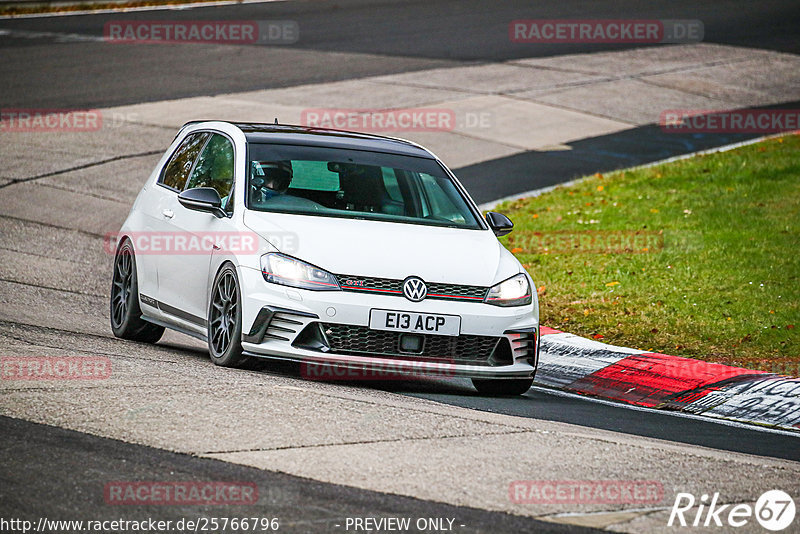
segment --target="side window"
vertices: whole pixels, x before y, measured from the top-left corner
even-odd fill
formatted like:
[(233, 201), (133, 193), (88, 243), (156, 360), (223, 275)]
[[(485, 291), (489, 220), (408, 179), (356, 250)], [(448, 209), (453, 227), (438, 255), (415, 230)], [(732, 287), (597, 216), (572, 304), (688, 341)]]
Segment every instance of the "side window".
[(202, 132), (188, 136), (178, 148), (167, 165), (165, 170), (159, 180), (159, 183), (171, 188), (178, 190), (182, 190), (197, 157), (210, 134)]
[(427, 194), (426, 197), (429, 203), (429, 211), (431, 216), (441, 219), (446, 219), (453, 222), (461, 224), (465, 223), (466, 219), (461, 211), (453, 201), (454, 198), (458, 198), (455, 190), (455, 186), (448, 180), (444, 178), (437, 178), (424, 173), (420, 173), (420, 177), (424, 185)]
[(199, 157), (196, 165), (187, 183), (185, 188), (208, 187), (214, 188), (219, 194), (223, 201), (222, 205), (225, 209), (233, 188), (234, 172), (234, 146), (228, 138), (219, 134), (213, 134)]

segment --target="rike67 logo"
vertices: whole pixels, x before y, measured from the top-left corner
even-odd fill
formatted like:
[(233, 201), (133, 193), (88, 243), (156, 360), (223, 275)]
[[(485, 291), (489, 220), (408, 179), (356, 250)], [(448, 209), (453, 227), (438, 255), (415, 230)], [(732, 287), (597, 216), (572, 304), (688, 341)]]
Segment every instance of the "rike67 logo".
[(672, 508), (668, 522), (668, 526), (695, 527), (731, 527), (738, 528), (747, 525), (753, 518), (765, 529), (772, 531), (782, 531), (794, 523), (796, 512), (795, 503), (791, 496), (782, 490), (770, 490), (760, 496), (754, 506), (748, 503), (730, 504), (719, 504), (719, 493), (715, 493), (709, 498), (708, 494), (703, 494), (698, 501), (693, 494), (685, 493), (678, 493)]

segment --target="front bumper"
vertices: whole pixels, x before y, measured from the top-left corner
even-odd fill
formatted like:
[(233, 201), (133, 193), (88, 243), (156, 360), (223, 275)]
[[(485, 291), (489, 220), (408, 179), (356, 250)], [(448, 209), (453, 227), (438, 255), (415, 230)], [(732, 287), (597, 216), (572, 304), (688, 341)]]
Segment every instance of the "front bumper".
[[(402, 297), (339, 291), (309, 291), (266, 283), (260, 271), (243, 267), (240, 274), (243, 306), (243, 348), (249, 355), (276, 358), (321, 366), (326, 365), (365, 373), (390, 370), (398, 375), (458, 376), (476, 378), (531, 378), (535, 373), (538, 357), (539, 328), (535, 305), (512, 308), (502, 308), (478, 302), (456, 302), (430, 299), (415, 304)], [(371, 309), (378, 309), (461, 316), (461, 335), (456, 337), (432, 335), (418, 335), (425, 340), (419, 350), (410, 352), (401, 349), (400, 339), (404, 334), (368, 329)]]

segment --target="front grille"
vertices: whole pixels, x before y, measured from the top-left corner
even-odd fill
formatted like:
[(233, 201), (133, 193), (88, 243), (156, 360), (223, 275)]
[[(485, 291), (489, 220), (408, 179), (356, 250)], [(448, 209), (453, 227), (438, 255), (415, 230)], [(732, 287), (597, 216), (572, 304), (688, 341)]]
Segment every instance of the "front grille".
[(336, 275), (338, 281), (341, 289), (348, 291), (381, 292), (392, 294), (402, 295), (402, 289), (403, 281), (391, 279), (359, 276), (341, 275)]
[[(414, 334), (424, 338), (423, 351), (416, 353), (405, 353), (400, 351), (400, 338), (403, 333), (374, 330), (363, 326), (321, 323), (320, 326), (331, 352), (345, 354), (418, 359), (438, 360), (478, 365), (497, 365), (510, 363), (510, 358), (505, 357), (510, 350), (496, 350), (507, 346), (508, 342), (505, 338), (473, 335), (446, 336), (423, 334)], [(503, 361), (499, 361), (498, 353), (503, 353)], [(506, 343), (500, 347), (501, 342)]]
[[(349, 291), (398, 296), (403, 296), (402, 288), (404, 280), (360, 276), (344, 275), (340, 274), (336, 276), (342, 290)], [(426, 283), (428, 290), (427, 299), (480, 302), (484, 300), (489, 288), (480, 286), (461, 285), (441, 283)]]
[(428, 297), (435, 298), (461, 300), (466, 299), (483, 301), (488, 291), (488, 288), (479, 286), (470, 286), (449, 284), (433, 283), (428, 285)]

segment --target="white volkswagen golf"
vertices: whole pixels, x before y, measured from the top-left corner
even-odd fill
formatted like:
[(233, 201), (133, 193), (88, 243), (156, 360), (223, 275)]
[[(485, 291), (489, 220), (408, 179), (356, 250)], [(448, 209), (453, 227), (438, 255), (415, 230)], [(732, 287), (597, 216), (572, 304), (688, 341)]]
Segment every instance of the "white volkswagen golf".
[(537, 297), (528, 273), (495, 237), (509, 233), (514, 225), (502, 214), (489, 212), (485, 219), (451, 171), (435, 156), (417, 144), (398, 139), (356, 133), (291, 126), (210, 121), (185, 124), (142, 189), (116, 240), (110, 312), (112, 331), (120, 338), (155, 343), (168, 328), (206, 340), (212, 361), (221, 366), (238, 366), (253, 357), (276, 358), (339, 369), (385, 369), (387, 364), (402, 374), (425, 374), (469, 377), (480, 393), (499, 395), (523, 394), (531, 385), (538, 359), (539, 330)]

